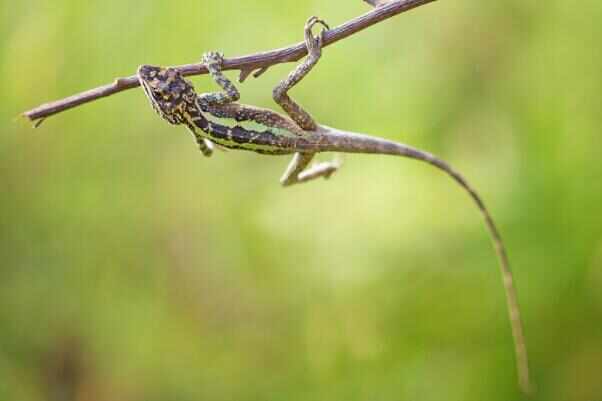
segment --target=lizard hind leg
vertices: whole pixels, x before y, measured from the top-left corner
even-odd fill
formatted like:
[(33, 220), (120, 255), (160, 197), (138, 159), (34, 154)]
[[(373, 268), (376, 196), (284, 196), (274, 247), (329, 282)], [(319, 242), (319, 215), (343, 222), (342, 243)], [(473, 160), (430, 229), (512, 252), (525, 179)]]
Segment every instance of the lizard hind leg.
[[(317, 62), (321, 56), (321, 50), (323, 41), (323, 37), (325, 30), (329, 29), (328, 25), (322, 20), (314, 16), (306, 21), (304, 29), (304, 37), (308, 52), (307, 58), (300, 64), (283, 80), (273, 89), (273, 98), (292, 119), (304, 130), (314, 131), (317, 127), (317, 124), (308, 112), (303, 109), (300, 105), (290, 98), (287, 92), (305, 77)], [(321, 24), (324, 28), (316, 38), (313, 34), (312, 27), (317, 24)]]
[(337, 171), (341, 164), (340, 160), (334, 159), (334, 161), (317, 163), (310, 167), (308, 166), (314, 156), (314, 153), (304, 153), (296, 152), (280, 181), (283, 186), (290, 186), (296, 184), (310, 181), (320, 177), (327, 179), (336, 171)]
[[(303, 79), (315, 65), (321, 56), (321, 50), (325, 31), (329, 29), (328, 25), (322, 20), (312, 15), (306, 22), (304, 28), (304, 37), (308, 53), (307, 58), (300, 64), (283, 80), (273, 89), (273, 98), (299, 127), (305, 131), (313, 131), (317, 129), (318, 125), (308, 112), (304, 110), (301, 106), (289, 97), (288, 91)], [(306, 153), (296, 152), (280, 181), (283, 186), (288, 186), (313, 180), (320, 177), (329, 178), (340, 166), (341, 162), (337, 159), (330, 162), (318, 163), (308, 167), (315, 153)], [(317, 24), (323, 25), (323, 29), (318, 36), (314, 36), (312, 29)]]

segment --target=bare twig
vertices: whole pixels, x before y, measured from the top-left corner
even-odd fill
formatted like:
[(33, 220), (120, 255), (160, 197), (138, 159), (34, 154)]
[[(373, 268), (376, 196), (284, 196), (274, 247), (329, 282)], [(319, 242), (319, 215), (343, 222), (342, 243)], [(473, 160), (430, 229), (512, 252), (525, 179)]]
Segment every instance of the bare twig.
[[(38, 126), (43, 119), (68, 109), (76, 107), (88, 102), (139, 86), (136, 75), (117, 79), (112, 83), (70, 96), (66, 98), (43, 104), (22, 114)], [(334, 43), (366, 28), (391, 17), (436, 0), (393, 0), (326, 32), (324, 38), (324, 46)], [(308, 53), (304, 43), (301, 42), (288, 47), (244, 56), (225, 59), (223, 69), (228, 70), (237, 69), (241, 71), (240, 79), (244, 80), (251, 72), (257, 70), (253, 76), (258, 76), (271, 66), (280, 63), (297, 61)], [(181, 65), (176, 67), (184, 76), (206, 74), (207, 70), (202, 63)]]

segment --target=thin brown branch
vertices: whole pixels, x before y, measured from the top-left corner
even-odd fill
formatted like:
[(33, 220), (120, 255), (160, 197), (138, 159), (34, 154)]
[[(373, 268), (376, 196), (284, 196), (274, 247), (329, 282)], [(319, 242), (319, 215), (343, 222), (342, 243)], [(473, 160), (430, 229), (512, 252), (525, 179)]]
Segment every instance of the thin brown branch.
[[(110, 95), (139, 86), (138, 78), (134, 75), (117, 79), (112, 83), (79, 93), (66, 98), (43, 104), (22, 114), (37, 125), (38, 125), (46, 118), (55, 114)], [(326, 32), (324, 39), (324, 46), (329, 45), (393, 16), (436, 0), (395, 0), (375, 8), (370, 11)], [(257, 76), (274, 64), (296, 61), (306, 55), (307, 51), (304, 43), (301, 42), (288, 47), (239, 57), (224, 59), (224, 69), (229, 70), (236, 69), (241, 71), (241, 81), (253, 71), (257, 70), (253, 76)], [(199, 63), (175, 66), (184, 76), (205, 74), (207, 71), (204, 65)]]

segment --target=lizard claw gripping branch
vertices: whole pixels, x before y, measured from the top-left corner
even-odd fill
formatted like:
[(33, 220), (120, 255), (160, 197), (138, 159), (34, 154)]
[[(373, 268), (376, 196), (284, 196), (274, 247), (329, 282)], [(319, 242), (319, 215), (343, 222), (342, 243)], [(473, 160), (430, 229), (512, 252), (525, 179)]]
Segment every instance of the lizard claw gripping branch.
[(476, 204), (484, 219), (499, 259), (514, 340), (519, 383), (524, 392), (530, 392), (527, 354), (517, 298), (506, 252), (502, 239), (489, 212), (478, 194), (463, 177), (444, 161), (431, 154), (409, 146), (381, 138), (344, 131), (318, 124), (301, 106), (289, 97), (288, 92), (313, 68), (320, 58), (324, 29), (317, 37), (312, 34), (312, 27), (318, 23), (328, 30), (328, 25), (316, 17), (310, 17), (305, 24), (304, 33), (308, 56), (283, 80), (273, 89), (273, 98), (288, 115), (283, 115), (270, 110), (237, 103), (239, 93), (235, 86), (221, 71), (222, 57), (220, 53), (211, 52), (204, 55), (203, 60), (215, 82), (222, 88), (221, 92), (197, 94), (191, 83), (183, 78), (176, 69), (147, 66), (141, 66), (138, 71), (138, 79), (154, 110), (163, 118), (173, 124), (184, 124), (195, 138), (203, 154), (210, 156), (214, 143), (226, 148), (246, 150), (271, 155), (295, 154), (280, 182), (286, 186), (308, 181), (321, 177), (328, 178), (339, 168), (339, 162), (325, 162), (309, 167), (314, 155), (321, 152), (365, 153), (393, 155), (421, 160), (445, 172), (466, 191)]

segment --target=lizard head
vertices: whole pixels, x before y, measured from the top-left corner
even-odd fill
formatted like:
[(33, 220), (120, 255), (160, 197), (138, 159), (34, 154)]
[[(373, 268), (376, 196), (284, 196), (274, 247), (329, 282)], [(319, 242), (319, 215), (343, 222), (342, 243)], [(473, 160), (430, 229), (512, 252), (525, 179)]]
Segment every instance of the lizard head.
[(162, 117), (169, 122), (173, 124), (180, 124), (186, 121), (186, 117), (191, 109), (196, 107), (196, 94), (194, 88), (190, 82), (184, 79), (180, 73), (174, 68), (166, 68), (147, 65), (143, 65), (139, 67), (137, 74), (138, 79), (146, 95), (155, 111)]

